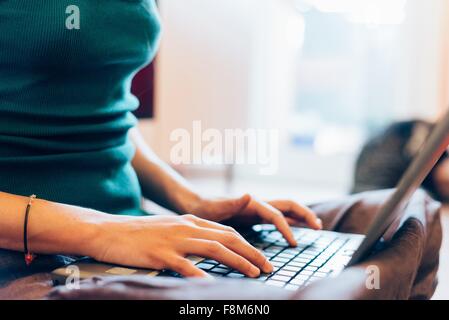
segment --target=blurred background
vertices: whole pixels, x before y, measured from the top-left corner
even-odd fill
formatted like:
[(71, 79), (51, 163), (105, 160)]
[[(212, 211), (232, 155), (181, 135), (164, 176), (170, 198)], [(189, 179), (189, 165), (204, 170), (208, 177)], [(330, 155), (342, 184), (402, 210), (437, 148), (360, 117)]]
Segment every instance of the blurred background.
[(177, 169), (205, 192), (217, 195), (249, 192), (264, 198), (288, 197), (306, 203), (330, 200), (348, 194), (353, 180), (356, 159), (365, 141), (392, 122), (413, 119), (436, 120), (449, 104), (449, 1), (444, 0), (159, 0), (163, 31), (160, 51), (152, 68), (154, 92), (151, 96), (152, 118), (141, 120), (140, 126), (153, 149), (166, 161), (170, 163), (170, 151), (174, 144), (169, 134), (180, 127), (191, 131), (193, 121), (201, 120), (203, 127), (221, 130), (228, 128), (275, 128), (280, 130), (279, 169), (275, 175), (261, 176), (253, 165), (177, 165)]

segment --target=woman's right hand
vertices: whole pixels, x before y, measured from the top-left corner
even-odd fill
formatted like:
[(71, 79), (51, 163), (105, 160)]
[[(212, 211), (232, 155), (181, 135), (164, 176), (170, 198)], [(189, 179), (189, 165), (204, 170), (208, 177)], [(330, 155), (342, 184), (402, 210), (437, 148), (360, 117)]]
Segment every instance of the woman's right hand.
[(192, 255), (213, 259), (236, 270), (250, 277), (256, 277), (263, 273), (269, 273), (273, 271), (273, 267), (264, 255), (251, 245), (237, 232), (233, 228), (190, 215), (182, 216), (120, 217), (111, 221), (106, 222), (100, 226), (100, 235), (97, 239), (93, 253), (93, 258), (103, 262), (158, 270), (169, 269), (187, 277), (208, 277), (207, 273), (199, 269), (185, 257)]

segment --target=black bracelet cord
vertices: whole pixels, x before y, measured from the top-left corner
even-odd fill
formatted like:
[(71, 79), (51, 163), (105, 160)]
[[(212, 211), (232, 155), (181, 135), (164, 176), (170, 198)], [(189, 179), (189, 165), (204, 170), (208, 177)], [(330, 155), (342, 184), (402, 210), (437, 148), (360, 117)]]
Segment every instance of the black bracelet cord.
[(30, 198), (26, 208), (25, 216), (24, 221), (23, 238), (25, 261), (27, 265), (30, 265), (34, 259), (34, 255), (33, 254), (29, 252), (28, 245), (28, 224), (30, 212), (31, 211), (32, 201), (37, 197), (33, 194)]

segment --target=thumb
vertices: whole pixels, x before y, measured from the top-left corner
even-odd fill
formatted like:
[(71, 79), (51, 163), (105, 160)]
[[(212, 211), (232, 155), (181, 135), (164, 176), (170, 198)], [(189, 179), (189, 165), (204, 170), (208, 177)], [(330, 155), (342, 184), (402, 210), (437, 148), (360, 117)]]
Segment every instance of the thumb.
[(251, 196), (247, 194), (244, 195), (238, 198), (225, 199), (215, 200), (211, 201), (212, 209), (216, 212), (218, 213), (233, 214), (237, 213), (243, 210), (247, 207), (251, 200)]
[[(399, 229), (385, 248), (375, 254), (371, 259), (386, 261), (391, 264), (393, 260), (398, 263), (393, 265), (402, 265), (403, 267), (417, 264), (421, 258), (425, 243), (425, 233), (424, 228), (418, 220), (412, 218), (405, 221), (403, 225)], [(407, 261), (407, 263), (403, 262)]]

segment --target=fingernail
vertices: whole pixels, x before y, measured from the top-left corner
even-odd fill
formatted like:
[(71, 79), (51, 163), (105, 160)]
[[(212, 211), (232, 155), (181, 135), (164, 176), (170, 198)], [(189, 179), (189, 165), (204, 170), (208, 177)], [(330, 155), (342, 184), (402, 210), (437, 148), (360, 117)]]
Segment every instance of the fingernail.
[(290, 247), (297, 247), (298, 245), (297, 241), (294, 239), (293, 239), (290, 245), (292, 246)]
[(272, 273), (273, 271), (273, 266), (267, 259), (262, 268), (262, 270), (265, 274), (266, 273)]
[(250, 272), (250, 277), (258, 277), (260, 274), (260, 270), (256, 267), (252, 266)]

